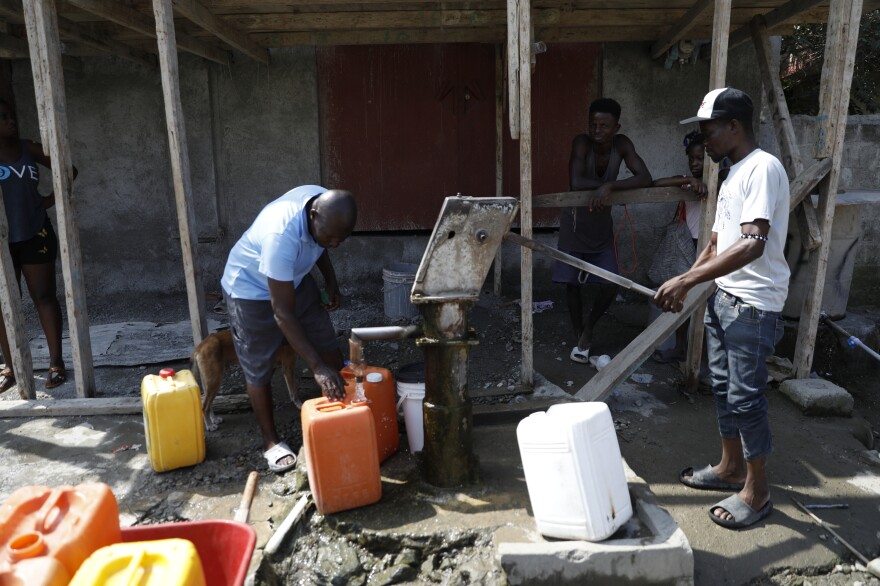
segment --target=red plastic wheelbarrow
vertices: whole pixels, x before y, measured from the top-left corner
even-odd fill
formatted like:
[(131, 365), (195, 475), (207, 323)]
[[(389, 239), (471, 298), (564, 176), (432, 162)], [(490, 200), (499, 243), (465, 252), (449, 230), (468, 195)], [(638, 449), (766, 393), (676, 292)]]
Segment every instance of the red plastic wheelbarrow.
[(122, 542), (148, 541), (175, 538), (187, 539), (193, 543), (199, 555), (207, 584), (211, 586), (243, 586), (256, 541), (256, 535), (253, 528), (246, 524), (227, 520), (202, 520), (131, 527), (122, 529)]

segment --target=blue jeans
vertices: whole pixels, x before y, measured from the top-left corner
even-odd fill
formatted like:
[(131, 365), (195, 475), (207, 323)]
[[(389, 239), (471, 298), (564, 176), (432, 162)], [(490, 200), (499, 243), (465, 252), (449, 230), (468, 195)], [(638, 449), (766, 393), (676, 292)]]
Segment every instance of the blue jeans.
[(750, 461), (766, 457), (772, 450), (772, 437), (769, 426), (767, 401), (765, 394), (768, 377), (766, 358), (771, 355), (783, 332), (783, 322), (778, 312), (761, 311), (719, 288), (708, 301), (705, 319), (709, 367), (716, 407), (720, 434), (723, 439), (741, 439), (745, 459)]

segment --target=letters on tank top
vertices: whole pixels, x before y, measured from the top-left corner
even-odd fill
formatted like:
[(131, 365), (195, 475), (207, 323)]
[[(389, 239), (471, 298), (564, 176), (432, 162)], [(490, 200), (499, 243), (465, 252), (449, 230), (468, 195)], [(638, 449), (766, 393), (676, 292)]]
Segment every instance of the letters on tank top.
[(9, 243), (24, 241), (30, 239), (40, 231), (46, 219), (46, 213), (42, 203), (42, 196), (38, 193), (39, 176), (39, 169), (36, 162), (30, 152), (28, 142), (21, 141), (22, 154), (19, 160), (12, 164), (6, 165), (0, 165), (0, 187), (2, 191), (9, 228)]

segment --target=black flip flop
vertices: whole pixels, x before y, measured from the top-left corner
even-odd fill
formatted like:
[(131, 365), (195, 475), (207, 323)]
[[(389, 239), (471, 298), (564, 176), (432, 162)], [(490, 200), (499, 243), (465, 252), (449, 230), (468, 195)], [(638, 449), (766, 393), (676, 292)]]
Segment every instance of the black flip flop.
[[(739, 491), (743, 489), (745, 483), (731, 483), (724, 481), (716, 474), (711, 465), (707, 465), (699, 470), (694, 466), (684, 468), (680, 473), (680, 482), (688, 487), (700, 490), (735, 491)], [(690, 472), (690, 476), (685, 475)]]
[[(738, 494), (735, 494), (709, 508), (708, 513), (713, 522), (723, 527), (730, 529), (743, 529), (751, 526), (765, 518), (772, 512), (773, 508), (772, 501), (768, 500), (762, 508), (757, 511), (753, 510), (750, 506), (741, 499)], [(720, 508), (732, 515), (735, 519), (731, 520), (721, 519), (712, 512), (715, 508)]]
[(51, 389), (62, 385), (67, 379), (66, 369), (63, 367), (50, 367), (45, 386), (46, 389)]
[(16, 381), (13, 372), (9, 369), (5, 369), (2, 371), (0, 371), (0, 392), (4, 392), (16, 385)]

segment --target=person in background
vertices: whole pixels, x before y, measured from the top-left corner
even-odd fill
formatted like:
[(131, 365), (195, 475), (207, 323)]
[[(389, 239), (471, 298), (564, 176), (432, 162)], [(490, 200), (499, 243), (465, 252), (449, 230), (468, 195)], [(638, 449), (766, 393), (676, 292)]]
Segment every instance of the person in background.
[[(613, 191), (651, 186), (651, 174), (629, 138), (619, 133), (621, 108), (617, 101), (601, 97), (590, 104), (588, 133), (578, 135), (573, 140), (569, 166), (571, 191), (590, 190), (596, 192), (586, 206), (563, 208), (560, 215), (559, 250), (614, 273), (619, 272), (614, 249), (614, 235), (611, 211), (611, 195)], [(557, 261), (553, 267), (552, 282), (565, 285), (569, 312), (576, 339), (569, 358), (574, 362), (587, 363), (592, 345), (594, 327), (613, 302), (618, 288), (604, 279), (583, 272), (567, 264)], [(592, 300), (592, 306), (585, 318), (582, 297), (584, 289)], [(634, 176), (624, 179), (617, 179), (623, 162)]]
[[(38, 164), (51, 169), (51, 162), (40, 144), (20, 138), (14, 109), (5, 101), (0, 99), (0, 183), (9, 230), (9, 248), (17, 283), (23, 276), (47, 341), (50, 366), (45, 385), (48, 390), (66, 382), (67, 375), (62, 356), (62, 312), (57, 296), (55, 263), (58, 255), (58, 240), (46, 211), (55, 205), (54, 192), (42, 197), (38, 190), (40, 175)], [(0, 345), (6, 365), (0, 372), (0, 392), (8, 390), (16, 383), (5, 325), (0, 313)], [(73, 167), (73, 177), (77, 177), (77, 169)]]
[[(705, 152), (703, 136), (697, 131), (692, 131), (684, 137), (683, 143), (688, 162), (690, 175), (681, 175), (656, 179), (653, 184), (656, 187), (680, 187), (685, 190), (691, 191), (698, 195), (701, 200), (705, 199), (707, 192), (706, 186), (703, 182), (703, 172)], [(701, 201), (689, 200), (680, 202), (676, 218), (687, 225), (693, 241), (694, 253), (696, 253), (702, 216)], [(655, 361), (661, 363), (679, 362), (685, 360), (689, 320), (676, 330), (675, 346), (671, 349), (654, 351), (652, 357)], [(720, 173), (720, 179), (725, 179), (727, 171), (726, 167)]]

